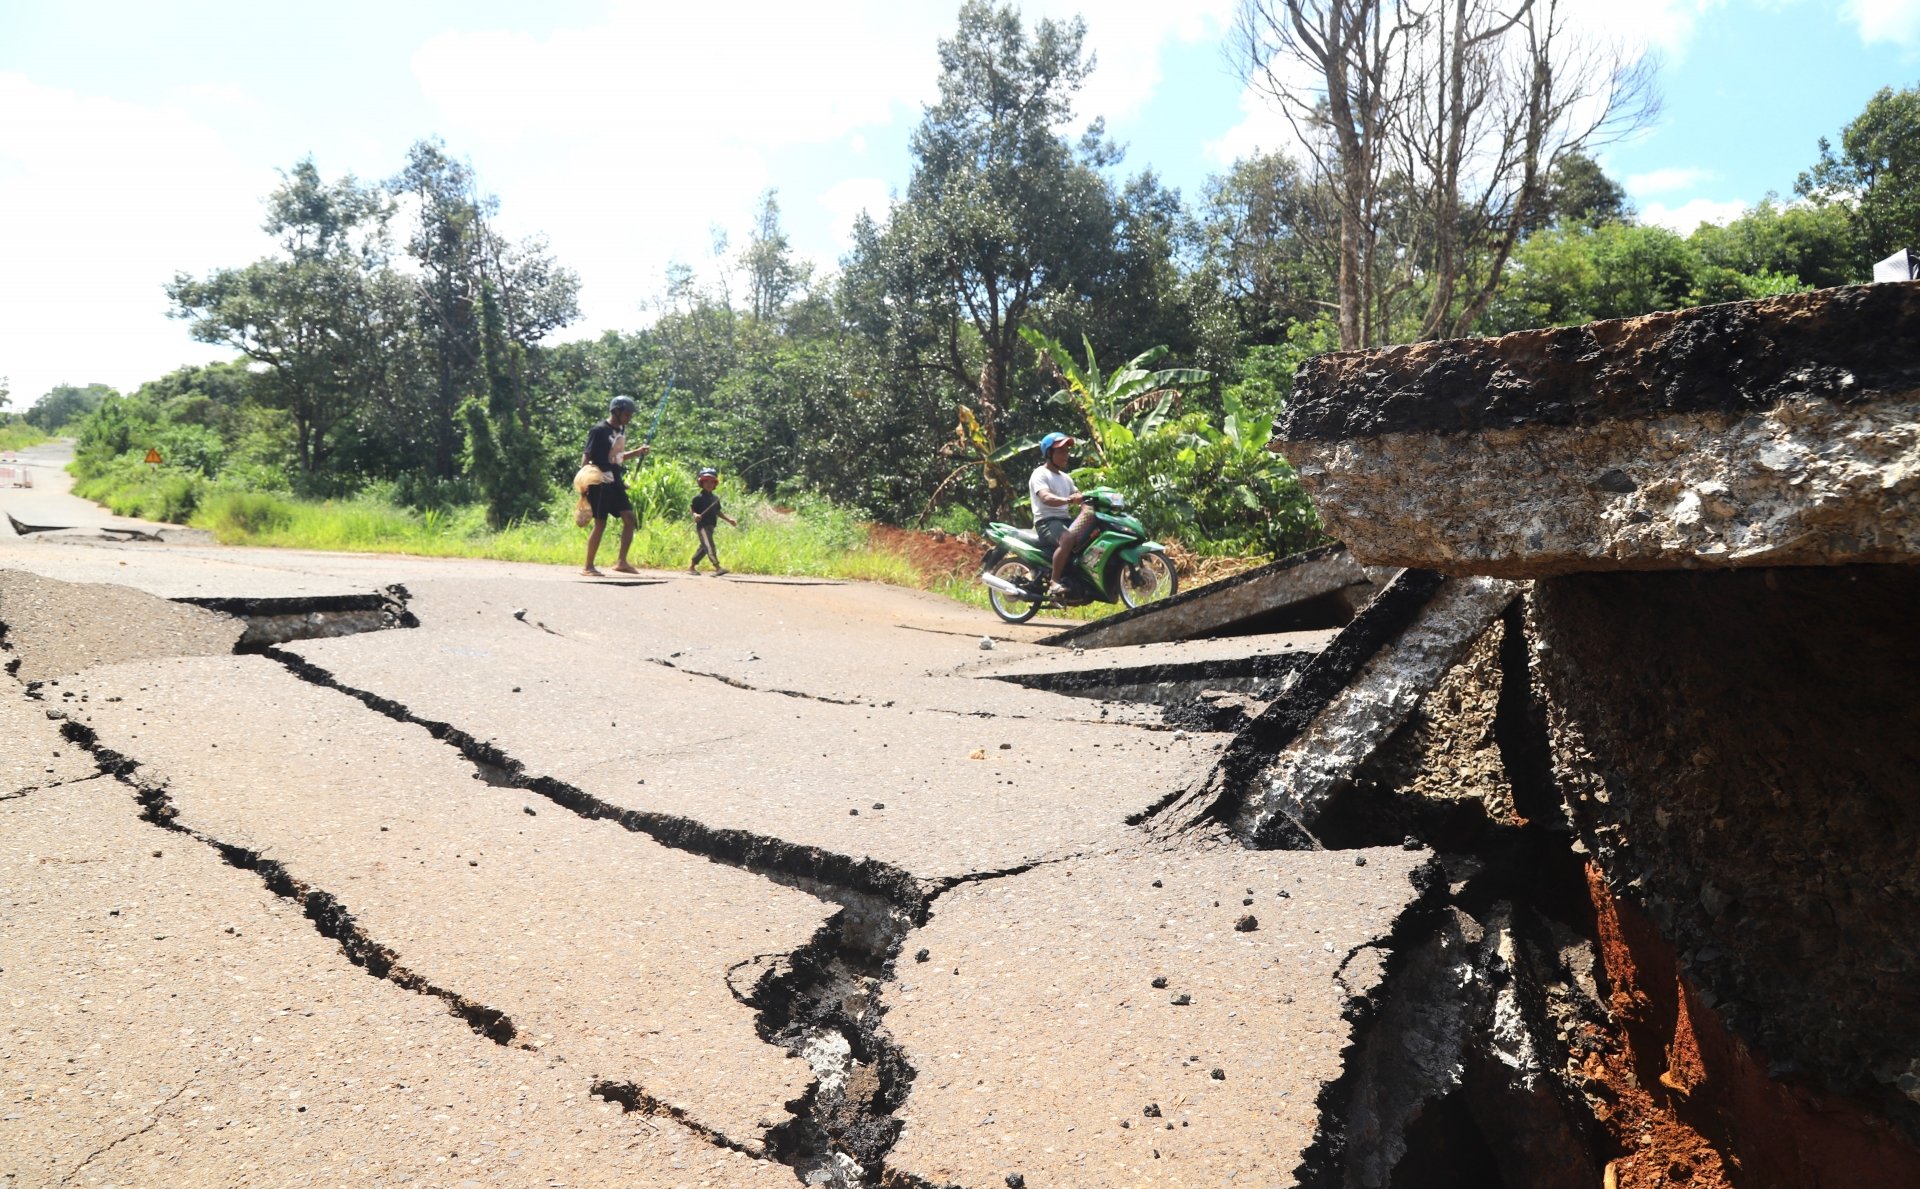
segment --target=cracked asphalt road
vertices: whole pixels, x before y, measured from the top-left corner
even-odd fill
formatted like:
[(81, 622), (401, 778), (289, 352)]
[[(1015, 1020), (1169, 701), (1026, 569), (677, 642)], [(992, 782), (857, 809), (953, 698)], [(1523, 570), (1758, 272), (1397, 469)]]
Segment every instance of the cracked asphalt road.
[[(1208, 772), (1225, 738), (1164, 730), (1156, 706), (1099, 703), (973, 678), (989, 633), (1005, 658), (1045, 657), (1038, 626), (1009, 631), (984, 614), (915, 592), (855, 584), (734, 582), (653, 574), (641, 585), (594, 584), (546, 567), (34, 539), (0, 541), (0, 661), (22, 661), (0, 692), (0, 976), (0, 1186), (187, 1184), (773, 1185), (802, 1183), (999, 1186), (1019, 1172), (1027, 1185), (1288, 1184), (1349, 1034), (1343, 1012), (1381, 964), (1340, 962), (1387, 932), (1417, 894), (1408, 877), (1419, 856), (1250, 853), (1206, 840), (1153, 842), (1124, 821)], [(166, 599), (364, 594), (398, 583), (421, 626), (228, 655), (232, 623)], [(820, 1073), (787, 1040), (801, 1027), (846, 1033), (847, 1068), (830, 1076), (896, 1145), (862, 1149), (866, 1172), (822, 1158)]]

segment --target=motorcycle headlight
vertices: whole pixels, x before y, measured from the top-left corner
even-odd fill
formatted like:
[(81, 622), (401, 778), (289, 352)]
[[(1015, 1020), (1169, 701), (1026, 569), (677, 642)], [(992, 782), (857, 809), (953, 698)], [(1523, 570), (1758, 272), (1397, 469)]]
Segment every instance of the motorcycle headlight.
[(1108, 502), (1111, 507), (1115, 509), (1125, 509), (1128, 505), (1126, 498), (1122, 495), (1116, 493), (1108, 497)]

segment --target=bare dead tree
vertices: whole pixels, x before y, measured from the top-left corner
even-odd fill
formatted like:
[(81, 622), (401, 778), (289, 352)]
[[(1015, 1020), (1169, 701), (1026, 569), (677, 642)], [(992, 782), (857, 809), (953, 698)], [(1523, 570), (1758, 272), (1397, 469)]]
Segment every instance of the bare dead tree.
[(1343, 349), (1376, 345), (1401, 337), (1426, 338), (1465, 334), (1493, 298), (1518, 238), (1545, 201), (1555, 164), (1643, 127), (1657, 111), (1648, 59), (1571, 28), (1562, 0), (1240, 0), (1233, 51), (1244, 76), (1283, 113), (1308, 158), (1338, 240), (1322, 249), (1337, 273), (1339, 339)]

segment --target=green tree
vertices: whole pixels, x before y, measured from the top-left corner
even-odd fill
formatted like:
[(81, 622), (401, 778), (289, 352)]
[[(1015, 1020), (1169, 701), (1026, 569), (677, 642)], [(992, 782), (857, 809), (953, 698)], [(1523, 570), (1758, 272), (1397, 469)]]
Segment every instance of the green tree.
[(442, 481), (457, 474), (462, 430), (458, 409), (467, 396), (487, 385), (481, 371), (486, 350), (481, 323), (482, 288), (491, 285), (503, 335), (527, 349), (578, 317), (578, 278), (553, 259), (544, 240), (536, 237), (510, 245), (489, 224), (500, 207), (496, 197), (479, 193), (471, 166), (450, 156), (439, 139), (426, 139), (411, 145), (406, 166), (388, 182), (389, 189), (412, 198), (413, 218), (405, 249), (417, 266), (414, 283), (422, 374), (415, 377), (418, 399), (400, 402), (390, 413), (384, 432), (398, 443), (417, 443), (395, 464), (424, 471)]
[(1607, 176), (1597, 161), (1584, 152), (1572, 152), (1554, 164), (1538, 219), (1526, 229), (1530, 232), (1540, 226), (1579, 223), (1594, 224), (1629, 220), (1632, 213), (1623, 187)]
[(479, 299), (484, 391), (463, 403), (461, 412), (467, 433), (472, 472), (486, 497), (489, 522), (495, 529), (539, 513), (549, 501), (551, 488), (546, 461), (547, 451), (534, 425), (526, 382), (526, 350), (509, 335), (505, 317), (491, 282), (483, 282)]
[[(994, 450), (1003, 436), (1019, 330), (1050, 297), (1089, 294), (1111, 261), (1114, 211), (1100, 168), (1114, 160), (1097, 123), (1076, 146), (1062, 132), (1074, 117), (1073, 99), (1093, 65), (1083, 50), (1084, 22), (1040, 20), (1028, 33), (1016, 9), (971, 0), (961, 8), (956, 36), (940, 42), (939, 96), (912, 136), (914, 169), (904, 200), (895, 207), (884, 231), (867, 224), (857, 230), (848, 269), (855, 322), (863, 321), (917, 370), (938, 370), (972, 393), (969, 415)], [(997, 484), (987, 493), (996, 512), (1010, 506), (1011, 493)]]
[(1750, 210), (1724, 225), (1703, 223), (1688, 237), (1704, 268), (1751, 277), (1765, 275), (1792, 277), (1814, 289), (1865, 281), (1870, 271), (1848, 208), (1838, 203), (1781, 205), (1770, 195)]
[(1209, 180), (1199, 215), (1201, 285), (1223, 308), (1231, 322), (1230, 340), (1221, 347), (1228, 358), (1237, 357), (1248, 343), (1278, 343), (1292, 323), (1311, 320), (1334, 304), (1332, 260), (1317, 251), (1330, 237), (1316, 222), (1324, 205), (1312, 196), (1299, 164), (1282, 154), (1264, 154), (1238, 161), (1226, 174)]
[(387, 184), (394, 192), (411, 196), (415, 205), (413, 229), (404, 246), (417, 265), (415, 284), (421, 345), (427, 370), (417, 427), (405, 427), (401, 432), (422, 436), (421, 466), (436, 478), (451, 479), (457, 471), (460, 437), (455, 410), (475, 386), (482, 349), (478, 307), (482, 268), (484, 203), (476, 194), (470, 167), (450, 157), (439, 140), (421, 140), (410, 147), (406, 166)]
[(1666, 228), (1608, 222), (1595, 227), (1577, 224), (1540, 231), (1519, 246), (1506, 284), (1496, 296), (1480, 324), (1484, 331), (1497, 334), (1527, 328), (1578, 324), (1599, 319), (1621, 318), (1693, 305), (1697, 259), (1686, 240)]
[(116, 394), (110, 386), (94, 383), (83, 386), (63, 384), (54, 387), (40, 397), (24, 416), (27, 422), (43, 432), (53, 434), (79, 421), (101, 406), (106, 398)]
[(811, 267), (793, 258), (789, 242), (780, 224), (777, 190), (770, 188), (763, 193), (748, 245), (741, 254), (739, 263), (747, 275), (749, 311), (755, 319), (765, 322), (773, 320), (797, 291), (805, 286), (811, 275)]
[(1818, 203), (1843, 203), (1853, 211), (1865, 256), (1855, 276), (1866, 277), (1871, 262), (1906, 247), (1920, 247), (1920, 86), (1897, 91), (1885, 86), (1869, 100), (1863, 112), (1843, 129), (1838, 153), (1824, 137), (1819, 142), (1819, 162), (1796, 181), (1795, 192)]
[(1092, 343), (1083, 338), (1085, 364), (1078, 363), (1060, 342), (1028, 327), (1021, 331), (1022, 338), (1050, 364), (1061, 387), (1053, 396), (1053, 402), (1070, 408), (1078, 415), (1095, 454), (1101, 463), (1133, 446), (1139, 436), (1154, 432), (1165, 419), (1184, 387), (1204, 383), (1212, 377), (1207, 371), (1189, 368), (1149, 369), (1169, 353), (1165, 345), (1153, 347), (1104, 375), (1100, 372)]
[(311, 476), (323, 469), (331, 446), (330, 434), (373, 394), (401, 381), (394, 356), (395, 339), (405, 335), (411, 318), (404, 283), (388, 269), (390, 205), (377, 186), (363, 186), (350, 175), (326, 184), (310, 158), (298, 163), (268, 200), (267, 231), (278, 239), (283, 255), (236, 269), (219, 270), (202, 281), (181, 273), (166, 287), (177, 317), (187, 320), (196, 340), (230, 346), (260, 366), (256, 393), (263, 403), (286, 411), (294, 423), (301, 472)]

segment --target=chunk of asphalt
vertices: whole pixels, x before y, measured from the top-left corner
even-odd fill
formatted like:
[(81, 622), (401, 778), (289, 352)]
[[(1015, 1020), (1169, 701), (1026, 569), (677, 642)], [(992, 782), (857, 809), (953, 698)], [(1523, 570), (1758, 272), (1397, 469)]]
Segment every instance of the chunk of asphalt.
[[(512, 1184), (687, 1184), (716, 1189), (792, 1186), (790, 1170), (723, 1149), (669, 1119), (621, 1118), (587, 1096), (584, 1073), (541, 1054), (491, 1042), (448, 1014), (446, 1004), (368, 975), (288, 902), (202, 844), (143, 821), (133, 788), (100, 776), (64, 787), (59, 797), (1, 802), (0, 909), (9, 921), (0, 952), (10, 994), (8, 1075), (72, 1092), (9, 1096), (0, 1180), (22, 1183), (209, 1184), (230, 1182), (239, 1170), (273, 1170), (273, 1180), (324, 1179), (344, 1166), (371, 1182), (440, 1181), (455, 1164), (464, 1178)], [(159, 837), (177, 838), (157, 864), (148, 855)], [(31, 889), (33, 912), (19, 911), (15, 890)], [(77, 987), (84, 987), (86, 1011), (73, 1011)], [(260, 1080), (270, 1066), (274, 1090)]]
[(24, 683), (67, 676), (104, 662), (178, 656), (222, 655), (231, 653), (245, 631), (244, 624), (223, 614), (184, 605), (124, 586), (59, 581), (18, 569), (0, 569), (0, 663)]
[(1270, 758), (1240, 797), (1229, 821), (1241, 838), (1262, 845), (1284, 844), (1301, 836), (1323, 841), (1345, 833), (1342, 818), (1361, 811), (1350, 773), (1382, 746), (1405, 721), (1422, 696), (1435, 687), (1503, 612), (1519, 590), (1516, 584), (1499, 578), (1451, 579), (1439, 586), (1406, 626), (1376, 652), (1285, 747)]
[[(1274, 963), (1281, 963), (1292, 987), (1330, 986), (1346, 952), (1385, 936), (1418, 894), (1409, 877), (1424, 857), (1386, 849), (1361, 870), (1344, 854), (1192, 848), (1178, 852), (1120, 852), (1075, 861), (1070, 879), (1059, 864), (952, 888), (907, 945), (967, 952), (960, 976), (882, 988), (888, 1027), (917, 1073), (905, 1127), (887, 1159), (889, 1169), (929, 1184), (989, 1184), (1015, 1163), (1033, 1184), (1160, 1184), (1151, 1153), (1155, 1145), (1195, 1184), (1264, 1177), (1297, 1164), (1319, 1126), (1317, 1095), (1340, 1074), (1350, 1030), (1339, 995), (1273, 995)], [(1248, 935), (1225, 930), (1210, 900), (1297, 879), (1310, 886), (1276, 922)], [(1174, 860), (1193, 896), (1143, 914), (1136, 907), (1141, 874), (1165, 869)], [(1189, 1094), (1176, 1113), (1192, 1126), (1167, 1132), (1125, 1126), (1150, 1101), (1167, 1110), (1173, 1093)], [(1186, 1006), (1141, 990), (1136, 971), (1179, 968)], [(1202, 1094), (1180, 1069), (1197, 1052), (1208, 1052), (1233, 1079), (1205, 1080)], [(978, 1144), (979, 1086), (993, 1086), (996, 1144)]]

